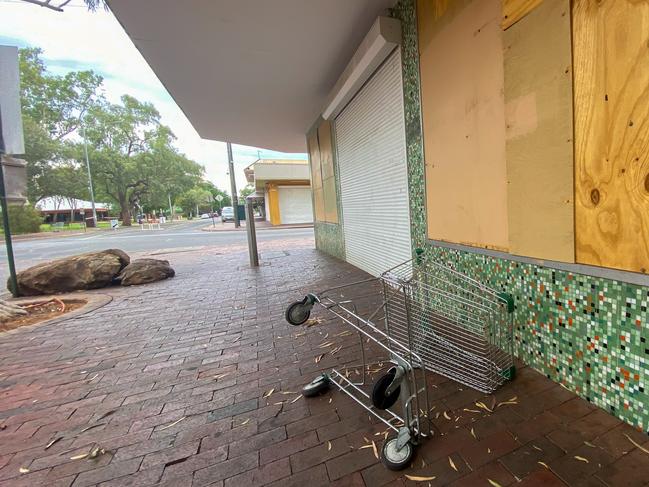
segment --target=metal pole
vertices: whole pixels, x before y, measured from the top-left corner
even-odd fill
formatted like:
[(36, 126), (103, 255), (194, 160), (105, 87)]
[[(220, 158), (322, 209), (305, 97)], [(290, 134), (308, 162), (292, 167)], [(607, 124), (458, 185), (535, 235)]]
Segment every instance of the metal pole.
[(1, 123), (0, 126), (0, 204), (2, 212), (2, 216), (8, 263), (10, 278), (10, 291), (14, 297), (18, 297), (18, 288), (11, 235), (8, 211), (8, 207), (6, 199), (6, 191), (4, 179), (4, 169), (1, 163), (4, 152), (1, 138)]
[(89, 189), (91, 198), (92, 211), (93, 215), (94, 227), (97, 227), (97, 216), (95, 204), (94, 193), (91, 174), (88, 152), (87, 143), (86, 137), (85, 124), (81, 125), (83, 133), (82, 136), (83, 136), (85, 157), (87, 169)]
[(168, 198), (170, 213), (170, 221), (173, 222), (174, 212), (172, 205), (170, 194), (168, 192)]
[(236, 183), (234, 171), (234, 165), (232, 151), (232, 147), (230, 143), (231, 142), (227, 142), (227, 148), (229, 167), (230, 181), (231, 185), (232, 203), (233, 207), (235, 228), (239, 228), (240, 224), (238, 212), (238, 199), (236, 191)]
[(259, 261), (257, 248), (256, 233), (255, 229), (253, 205), (252, 201), (246, 201), (246, 224), (247, 236), (249, 252), (250, 263), (251, 267), (259, 267)]

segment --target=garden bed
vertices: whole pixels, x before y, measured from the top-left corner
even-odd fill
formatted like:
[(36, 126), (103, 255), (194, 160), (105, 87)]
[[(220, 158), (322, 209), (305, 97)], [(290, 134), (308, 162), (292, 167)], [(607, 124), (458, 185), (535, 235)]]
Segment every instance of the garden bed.
[(80, 308), (86, 304), (87, 300), (77, 299), (65, 299), (54, 298), (50, 299), (22, 303), (18, 305), (27, 311), (27, 315), (22, 315), (7, 321), (0, 323), (0, 332), (11, 330), (20, 327), (34, 324), (53, 319)]

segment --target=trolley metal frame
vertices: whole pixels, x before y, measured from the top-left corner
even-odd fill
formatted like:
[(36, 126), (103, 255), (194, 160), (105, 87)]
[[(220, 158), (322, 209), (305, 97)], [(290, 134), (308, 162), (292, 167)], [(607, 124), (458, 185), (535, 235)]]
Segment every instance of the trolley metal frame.
[[(425, 370), (434, 371), (484, 392), (491, 392), (506, 380), (513, 377), (512, 322), (513, 301), (509, 295), (493, 290), (445, 265), (425, 259), (422, 251), (418, 249), (414, 258), (390, 269), (379, 276), (326, 289), (318, 295), (310, 293), (302, 300), (291, 304), (286, 312), (286, 320), (295, 325), (303, 324), (308, 320), (313, 306), (321, 306), (357, 332), (361, 351), (362, 379), (356, 383), (335, 367), (304, 387), (304, 395), (314, 395), (332, 385), (347, 395), (398, 435), (386, 442), (381, 452), (384, 463), (391, 469), (404, 468), (411, 461), (412, 447), (431, 434), (429, 398)], [(362, 316), (354, 299), (338, 300), (334, 295), (351, 288), (363, 288), (378, 282), (381, 288), (383, 302), (366, 317)], [(371, 395), (366, 391), (367, 377), (366, 339), (387, 354), (393, 365), (385, 376), (376, 383)], [(382, 388), (378, 393), (381, 399), (390, 397), (386, 407), (377, 407), (376, 395), (379, 382)], [(392, 409), (397, 393), (401, 404), (401, 415)], [(384, 330), (377, 324), (382, 310)], [(376, 294), (366, 294), (355, 299), (363, 299)]]

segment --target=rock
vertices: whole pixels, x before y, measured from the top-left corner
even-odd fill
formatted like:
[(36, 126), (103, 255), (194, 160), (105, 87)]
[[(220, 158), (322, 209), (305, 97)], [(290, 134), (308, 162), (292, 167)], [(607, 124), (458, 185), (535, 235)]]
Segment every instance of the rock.
[(175, 271), (170, 266), (168, 260), (148, 259), (144, 259), (136, 259), (126, 266), (117, 278), (121, 283), (122, 286), (127, 286), (144, 284), (164, 279), (175, 276)]
[(17, 277), (18, 285), (18, 294), (22, 296), (29, 296), (45, 294), (54, 294), (79, 290), (95, 289), (111, 285), (116, 277), (130, 262), (129, 256), (123, 251), (116, 249), (109, 249), (103, 251), (87, 253), (75, 256), (59, 259), (34, 266), (18, 273)]

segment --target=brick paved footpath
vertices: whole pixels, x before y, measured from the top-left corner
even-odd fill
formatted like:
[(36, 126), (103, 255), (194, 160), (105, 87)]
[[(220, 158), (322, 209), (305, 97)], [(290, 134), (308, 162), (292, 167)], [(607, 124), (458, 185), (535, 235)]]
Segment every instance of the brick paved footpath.
[[(348, 366), (358, 360), (358, 343), (349, 336), (339, 336), (346, 328), (330, 320), (308, 327), (293, 328), (282, 319), (286, 305), (306, 292), (365, 277), (360, 271), (312, 249), (313, 240), (262, 244), (262, 266), (257, 270), (248, 269), (246, 248), (237, 247), (168, 254), (178, 274), (175, 279), (143, 287), (111, 290), (114, 301), (93, 313), (53, 325), (33, 326), (0, 335), (0, 486), (144, 486), (151, 485), (280, 486), (485, 485), (579, 485), (583, 486), (646, 485), (649, 480), (649, 455), (631, 442), (647, 446), (647, 438), (530, 369), (521, 367), (515, 380), (490, 398), (430, 373), (434, 435), (419, 448), (411, 469), (398, 473), (388, 471), (376, 460), (370, 441), (379, 445), (385, 427), (372, 421), (349, 399), (335, 391), (311, 400), (299, 397), (299, 387), (333, 365)], [(489, 407), (516, 396), (515, 403), (497, 407), (492, 414), (474, 405), (479, 400)], [(106, 450), (94, 458), (77, 458), (95, 448)], [(404, 475), (436, 478), (428, 483), (409, 480)], [(320, 347), (326, 340), (334, 345)]]

